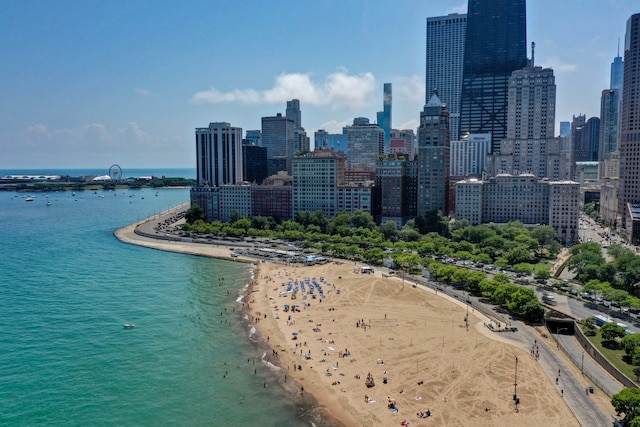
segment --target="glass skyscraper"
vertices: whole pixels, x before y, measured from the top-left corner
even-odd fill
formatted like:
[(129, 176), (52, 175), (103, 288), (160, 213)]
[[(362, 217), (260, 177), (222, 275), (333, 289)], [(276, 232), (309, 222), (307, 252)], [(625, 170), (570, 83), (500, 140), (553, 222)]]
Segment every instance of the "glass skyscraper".
[(392, 100), (392, 83), (384, 83), (383, 88), (383, 111), (377, 113), (377, 123), (379, 127), (383, 129), (384, 133), (384, 145), (383, 152), (388, 153), (390, 149), (390, 133), (392, 126), (391, 122)]
[(512, 72), (527, 66), (526, 45), (526, 0), (469, 0), (466, 28), (460, 119), (460, 137), (470, 133), (492, 133), (492, 151), (499, 151), (499, 141), (506, 137), (507, 129), (508, 83)]

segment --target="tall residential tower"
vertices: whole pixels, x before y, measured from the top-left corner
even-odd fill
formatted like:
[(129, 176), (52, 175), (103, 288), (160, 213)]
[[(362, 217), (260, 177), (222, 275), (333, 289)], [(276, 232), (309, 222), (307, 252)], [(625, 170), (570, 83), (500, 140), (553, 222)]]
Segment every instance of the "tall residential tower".
[(390, 134), (392, 127), (391, 115), (392, 113), (392, 83), (384, 83), (383, 90), (383, 111), (377, 113), (377, 123), (379, 127), (383, 129), (384, 133), (384, 145), (383, 152), (388, 154), (390, 147)]
[(450, 115), (450, 132), (452, 139), (458, 139), (458, 135), (460, 116), (460, 104), (463, 75), (463, 64), (465, 45), (465, 37), (467, 21), (467, 14), (450, 14), (445, 16), (427, 18), (426, 27), (426, 82), (425, 104), (430, 100), (433, 90), (437, 90), (439, 99), (446, 104)]
[(622, 217), (622, 224), (626, 229), (631, 231), (631, 239), (634, 244), (640, 243), (640, 228), (635, 223), (640, 220), (639, 206), (640, 202), (640, 110), (639, 106), (640, 100), (640, 12), (631, 16), (627, 22), (624, 51), (624, 64), (620, 136), (620, 174), (619, 213)]
[(449, 131), (449, 115), (446, 105), (442, 103), (435, 92), (420, 115), (420, 125), (418, 129), (418, 198), (417, 205), (418, 215), (423, 215), (429, 212), (439, 211), (444, 215), (448, 215), (449, 197), (450, 150)]

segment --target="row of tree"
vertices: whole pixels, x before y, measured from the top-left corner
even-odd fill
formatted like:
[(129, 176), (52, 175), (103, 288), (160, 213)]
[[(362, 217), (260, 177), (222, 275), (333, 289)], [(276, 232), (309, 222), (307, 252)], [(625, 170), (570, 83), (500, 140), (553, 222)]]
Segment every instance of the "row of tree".
[(606, 250), (612, 261), (607, 262), (602, 252), (602, 248), (599, 243), (589, 242), (576, 245), (571, 249), (572, 256), (567, 266), (576, 273), (576, 278), (583, 283), (588, 283), (593, 280), (607, 283), (614, 289), (623, 290), (632, 295), (637, 295), (640, 278), (640, 257), (630, 250), (619, 244), (613, 244)]

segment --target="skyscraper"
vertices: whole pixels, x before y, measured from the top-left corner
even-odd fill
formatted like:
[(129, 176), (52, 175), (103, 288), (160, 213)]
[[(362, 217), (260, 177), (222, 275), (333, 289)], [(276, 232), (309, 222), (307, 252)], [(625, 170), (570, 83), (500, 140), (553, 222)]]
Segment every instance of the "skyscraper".
[(294, 123), (294, 128), (298, 128), (302, 127), (301, 121), (301, 117), (300, 102), (297, 98), (286, 102), (286, 118)]
[(434, 90), (438, 90), (438, 95), (441, 101), (446, 104), (450, 115), (450, 133), (453, 139), (457, 139), (459, 134), (460, 108), (463, 74), (463, 64), (465, 45), (465, 37), (467, 21), (467, 14), (450, 14), (445, 16), (427, 18), (426, 27), (426, 82), (425, 104), (428, 102)]
[(389, 146), (390, 133), (392, 126), (391, 122), (392, 104), (392, 83), (384, 83), (383, 94), (383, 111), (377, 113), (377, 123), (379, 127), (383, 129), (384, 133), (384, 142), (383, 153), (389, 153), (390, 144)]
[(499, 141), (506, 137), (507, 127), (508, 82), (512, 72), (526, 66), (528, 62), (526, 54), (526, 0), (469, 0), (468, 5), (461, 102), (460, 136), (469, 133), (492, 133), (492, 148), (494, 152), (499, 150)]
[(514, 71), (509, 79), (508, 90), (507, 138), (522, 139), (536, 139), (553, 138), (555, 130), (555, 115), (556, 93), (555, 77), (552, 69), (533, 66)]
[(420, 115), (420, 124), (418, 131), (418, 197), (417, 205), (418, 215), (423, 215), (428, 212), (440, 211), (444, 215), (448, 215), (449, 179), (450, 158), (449, 149), (449, 114), (446, 107), (434, 93)]
[(354, 167), (361, 167), (371, 169), (375, 169), (379, 156), (384, 153), (384, 132), (378, 125), (369, 123), (369, 118), (358, 117), (353, 120), (353, 125), (347, 128), (347, 137), (349, 166)]
[(221, 122), (215, 122), (204, 128), (196, 128), (195, 132), (196, 140), (196, 157), (197, 186), (208, 186), (217, 187), (227, 184), (235, 184), (243, 179), (242, 164), (242, 128), (231, 127), (229, 123)]
[(618, 52), (611, 65), (611, 73), (610, 88), (602, 91), (600, 115), (600, 137), (598, 155), (599, 167), (598, 174), (600, 181), (600, 214), (604, 223), (608, 226), (617, 227), (618, 221), (619, 155), (619, 120), (620, 116), (623, 67), (623, 62)]
[(626, 229), (631, 231), (631, 239), (634, 244), (640, 242), (640, 236), (636, 227), (633, 223), (638, 220), (638, 213), (630, 215), (640, 201), (640, 110), (638, 106), (640, 102), (640, 13), (631, 16), (627, 22), (624, 51), (624, 65), (620, 137), (620, 184), (618, 213), (622, 216), (622, 224)]
[(610, 88), (615, 89), (621, 90), (622, 88), (624, 67), (622, 58), (618, 55), (619, 56), (615, 57), (611, 65)]

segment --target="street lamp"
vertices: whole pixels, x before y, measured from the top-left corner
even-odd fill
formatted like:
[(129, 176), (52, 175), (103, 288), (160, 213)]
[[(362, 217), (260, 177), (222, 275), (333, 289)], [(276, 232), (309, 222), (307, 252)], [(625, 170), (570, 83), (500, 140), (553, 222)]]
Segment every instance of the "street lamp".
[(560, 331), (566, 331), (569, 329), (567, 328), (556, 328), (556, 335), (557, 347), (559, 350), (559, 335)]
[(516, 407), (516, 412), (518, 407), (519, 399), (517, 395), (517, 373), (518, 361), (518, 357), (514, 355), (515, 363), (515, 368), (514, 387), (513, 399)]

